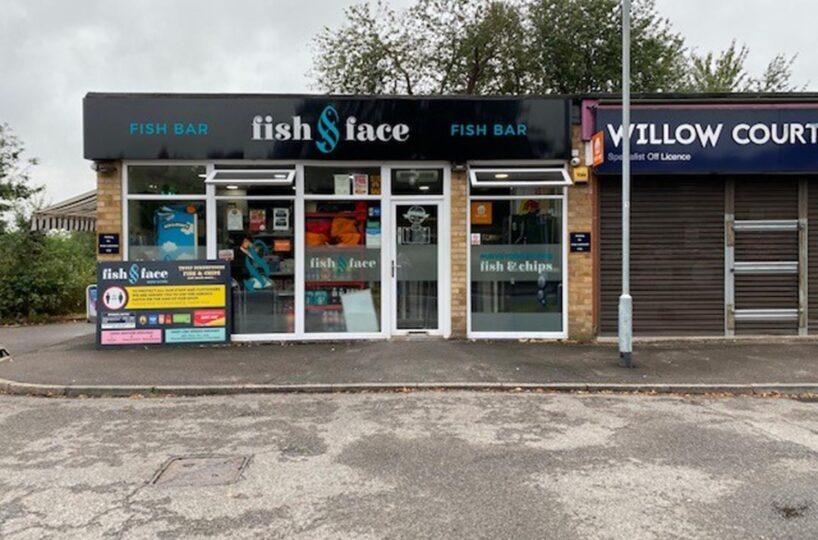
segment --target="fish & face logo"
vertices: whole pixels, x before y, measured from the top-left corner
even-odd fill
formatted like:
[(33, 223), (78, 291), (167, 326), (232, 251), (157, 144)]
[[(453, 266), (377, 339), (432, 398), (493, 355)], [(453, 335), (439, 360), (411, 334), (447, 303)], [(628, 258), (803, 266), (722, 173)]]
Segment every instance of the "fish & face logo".
[(251, 140), (258, 141), (290, 142), (313, 141), (318, 151), (323, 154), (330, 154), (343, 142), (370, 143), (402, 143), (408, 141), (411, 132), (408, 124), (398, 123), (394, 124), (386, 123), (377, 124), (361, 122), (354, 116), (349, 116), (343, 119), (334, 105), (326, 105), (321, 111), (315, 126), (303, 121), (300, 115), (292, 116), (289, 122), (275, 122), (273, 115), (254, 115), (251, 124)]
[(140, 275), (139, 266), (136, 264), (132, 264), (129, 269), (128, 276), (128, 282), (131, 284), (136, 284), (139, 280)]
[(318, 150), (325, 154), (333, 151), (336, 147), (340, 139), (340, 133), (337, 126), (340, 117), (334, 107), (327, 105), (322, 112), (319, 118), (318, 125), (318, 133), (323, 139), (315, 143)]

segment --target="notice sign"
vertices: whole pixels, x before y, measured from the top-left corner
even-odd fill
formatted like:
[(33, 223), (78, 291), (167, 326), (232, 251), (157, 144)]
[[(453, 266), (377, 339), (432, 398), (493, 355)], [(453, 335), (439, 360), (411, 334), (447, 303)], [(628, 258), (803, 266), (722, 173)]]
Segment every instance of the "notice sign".
[(163, 261), (159, 262), (130, 262), (98, 263), (97, 280), (100, 298), (97, 322), (97, 346), (112, 347), (175, 344), (228, 343), (230, 338), (230, 277), (229, 264), (223, 261)]

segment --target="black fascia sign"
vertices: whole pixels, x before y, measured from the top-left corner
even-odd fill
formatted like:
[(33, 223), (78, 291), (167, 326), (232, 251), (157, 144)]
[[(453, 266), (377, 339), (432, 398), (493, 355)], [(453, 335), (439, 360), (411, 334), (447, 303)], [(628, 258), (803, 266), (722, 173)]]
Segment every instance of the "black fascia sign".
[(94, 160), (189, 160), (193, 159), (210, 160), (438, 160), (455, 161), (505, 159), (569, 160), (571, 151), (570, 126), (570, 99), (557, 97), (484, 98), (466, 97), (413, 98), (409, 97), (293, 96), (267, 95), (104, 94), (90, 93), (84, 99), (84, 157)]

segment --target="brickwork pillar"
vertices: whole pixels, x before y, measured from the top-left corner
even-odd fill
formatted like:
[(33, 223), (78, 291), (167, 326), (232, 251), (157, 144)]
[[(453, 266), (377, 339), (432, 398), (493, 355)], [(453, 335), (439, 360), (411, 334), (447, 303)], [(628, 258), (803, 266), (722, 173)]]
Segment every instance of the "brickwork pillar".
[(452, 337), (461, 338), (466, 337), (467, 327), (467, 263), (467, 242), (466, 219), (468, 184), (466, 171), (452, 171), (451, 178), (451, 217), (450, 221), (451, 233), (450, 243), (451, 251), (451, 323)]
[[(595, 233), (597, 179), (592, 174), (588, 183), (574, 185), (567, 188), (567, 203), (568, 209), (567, 224), (569, 232), (591, 232), (591, 252), (568, 253), (568, 323), (569, 339), (579, 341), (589, 341), (595, 338), (595, 289), (598, 285), (595, 279), (595, 263), (599, 240)], [(574, 148), (580, 150), (581, 165), (590, 166), (584, 162), (585, 154), (579, 126), (574, 126), (572, 136)]]
[(120, 234), (120, 255), (98, 255), (98, 261), (121, 261), (125, 242), (122, 219), (123, 215), (122, 208), (123, 203), (122, 196), (122, 162), (105, 162), (106, 172), (97, 172), (97, 234)]

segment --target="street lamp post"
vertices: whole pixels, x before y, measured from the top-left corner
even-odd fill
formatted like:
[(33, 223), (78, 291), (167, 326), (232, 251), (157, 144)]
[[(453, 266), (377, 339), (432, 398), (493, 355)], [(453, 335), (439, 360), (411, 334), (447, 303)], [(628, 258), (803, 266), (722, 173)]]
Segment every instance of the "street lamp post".
[(623, 128), (622, 189), (622, 293), (619, 299), (618, 320), (618, 338), (620, 357), (620, 365), (628, 368), (632, 367), (632, 298), (630, 294), (630, 201), (631, 197), (630, 158), (630, 10), (631, 4), (630, 0), (623, 0), (622, 11), (622, 124)]

